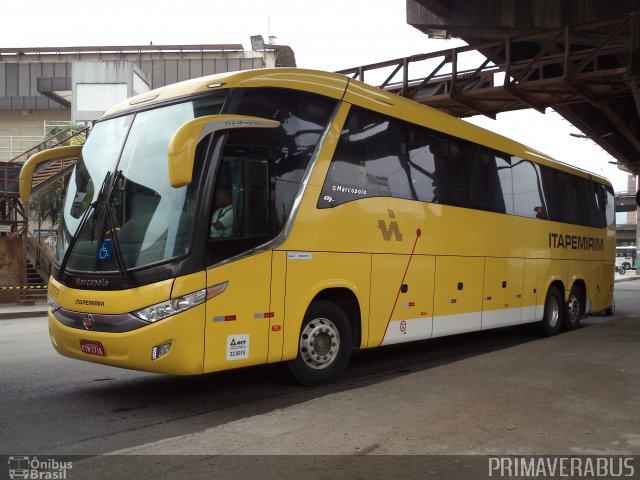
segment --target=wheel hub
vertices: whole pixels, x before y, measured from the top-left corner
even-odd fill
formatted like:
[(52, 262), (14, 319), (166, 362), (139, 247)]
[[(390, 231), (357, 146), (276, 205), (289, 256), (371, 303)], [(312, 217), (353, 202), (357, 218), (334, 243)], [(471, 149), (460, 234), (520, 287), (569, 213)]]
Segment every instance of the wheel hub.
[(569, 300), (568, 307), (569, 320), (573, 323), (578, 320), (580, 309), (580, 303), (577, 297), (571, 296)]
[(559, 320), (559, 312), (560, 310), (558, 302), (556, 298), (551, 298), (550, 301), (550, 313), (548, 321), (550, 327), (552, 327), (552, 328), (556, 326)]
[(340, 346), (340, 339), (338, 330), (334, 323), (325, 318), (318, 318), (308, 323), (302, 331), (300, 341), (300, 353), (303, 359), (308, 366), (315, 369), (322, 369), (327, 367), (336, 359)]

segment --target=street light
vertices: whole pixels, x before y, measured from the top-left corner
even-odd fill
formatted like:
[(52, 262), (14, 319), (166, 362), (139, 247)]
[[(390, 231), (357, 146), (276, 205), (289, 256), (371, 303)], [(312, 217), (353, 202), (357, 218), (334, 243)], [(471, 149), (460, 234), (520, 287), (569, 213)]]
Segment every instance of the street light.
[(251, 46), (252, 50), (255, 51), (260, 51), (264, 50), (264, 38), (260, 35), (253, 35), (255, 36), (250, 36)]

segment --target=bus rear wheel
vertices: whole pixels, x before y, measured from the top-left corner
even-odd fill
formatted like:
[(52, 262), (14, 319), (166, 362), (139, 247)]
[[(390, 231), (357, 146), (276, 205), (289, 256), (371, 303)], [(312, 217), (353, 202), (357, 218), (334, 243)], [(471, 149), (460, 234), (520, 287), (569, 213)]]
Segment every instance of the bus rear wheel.
[(581, 317), (584, 315), (585, 309), (585, 295), (582, 287), (578, 285), (574, 285), (571, 290), (569, 299), (566, 305), (563, 320), (563, 329), (567, 331), (573, 330), (579, 327)]
[(329, 301), (320, 300), (312, 302), (305, 315), (300, 332), (297, 358), (288, 363), (289, 370), (297, 381), (308, 386), (327, 384), (335, 380), (346, 370), (351, 356), (352, 346), (352, 333), (348, 317), (341, 308)]
[(551, 286), (548, 291), (545, 301), (544, 310), (544, 315), (541, 324), (542, 331), (545, 336), (552, 336), (557, 335), (560, 331), (562, 326), (563, 308), (563, 299), (560, 291), (556, 286)]

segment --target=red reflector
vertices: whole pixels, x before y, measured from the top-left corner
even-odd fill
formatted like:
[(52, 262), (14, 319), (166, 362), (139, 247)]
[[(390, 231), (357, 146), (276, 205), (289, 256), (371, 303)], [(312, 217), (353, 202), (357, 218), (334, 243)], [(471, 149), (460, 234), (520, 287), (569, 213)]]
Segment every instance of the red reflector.
[(273, 318), (275, 317), (275, 313), (273, 312), (268, 312), (264, 314), (264, 318)]
[(236, 319), (236, 315), (229, 315), (224, 317), (224, 321), (235, 321)]
[(415, 302), (410, 302), (409, 301), (408, 306), (411, 307), (415, 306)]
[(272, 331), (276, 331), (276, 332), (281, 330), (283, 328), (279, 325), (274, 325), (271, 327)]

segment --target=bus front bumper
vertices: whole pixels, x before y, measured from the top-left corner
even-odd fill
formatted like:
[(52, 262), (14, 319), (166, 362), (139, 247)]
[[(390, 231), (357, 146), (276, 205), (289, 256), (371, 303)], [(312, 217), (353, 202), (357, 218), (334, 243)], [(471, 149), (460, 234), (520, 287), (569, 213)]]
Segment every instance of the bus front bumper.
[(58, 353), (71, 358), (123, 368), (151, 372), (181, 375), (203, 374), (204, 335), (204, 304), (163, 320), (129, 331), (116, 333), (69, 327), (58, 320), (50, 309), (48, 315), (48, 323), (51, 342)]

